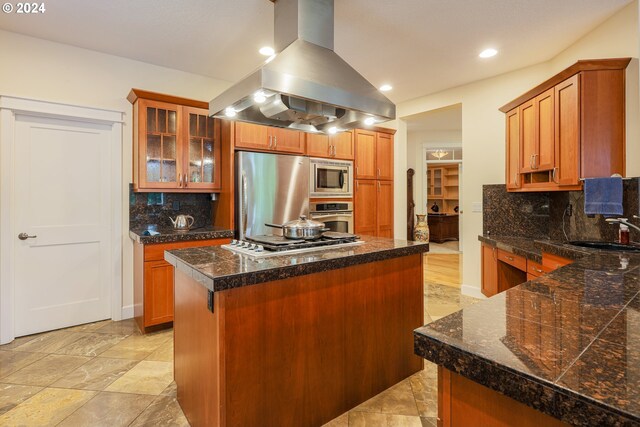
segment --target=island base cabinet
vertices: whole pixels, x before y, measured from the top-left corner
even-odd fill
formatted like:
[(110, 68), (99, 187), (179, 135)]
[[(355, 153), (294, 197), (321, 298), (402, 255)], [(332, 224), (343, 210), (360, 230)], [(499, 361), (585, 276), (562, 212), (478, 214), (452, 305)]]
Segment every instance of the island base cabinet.
[(464, 427), (473, 426), (496, 427), (538, 427), (542, 426), (549, 427), (570, 426), (565, 423), (495, 391), (451, 371), (438, 365), (438, 427)]
[(208, 308), (209, 290), (179, 269), (175, 270), (175, 377), (178, 401), (192, 426), (268, 426), (288, 427), (320, 426), (422, 369), (424, 360), (414, 354), (412, 330), (423, 324), (422, 254), (408, 256), (231, 289), (213, 293), (213, 311)]

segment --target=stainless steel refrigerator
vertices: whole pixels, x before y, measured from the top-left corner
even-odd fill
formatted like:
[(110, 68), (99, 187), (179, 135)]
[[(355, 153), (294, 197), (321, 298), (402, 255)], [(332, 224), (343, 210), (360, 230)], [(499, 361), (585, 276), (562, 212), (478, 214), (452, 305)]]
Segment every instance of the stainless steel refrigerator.
[(236, 236), (241, 239), (252, 236), (263, 235), (282, 235), (282, 230), (265, 226), (265, 223), (283, 224), (287, 222), (309, 214), (309, 161), (307, 157), (264, 153), (238, 152), (235, 155), (235, 168), (236, 185), (235, 194)]

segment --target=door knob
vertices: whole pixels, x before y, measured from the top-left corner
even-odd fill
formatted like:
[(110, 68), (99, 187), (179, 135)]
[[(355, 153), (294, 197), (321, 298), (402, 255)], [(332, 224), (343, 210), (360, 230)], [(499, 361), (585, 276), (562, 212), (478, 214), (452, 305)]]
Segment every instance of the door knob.
[(36, 235), (31, 236), (26, 233), (23, 232), (18, 235), (18, 238), (21, 240), (25, 240), (29, 238), (35, 238), (38, 236)]

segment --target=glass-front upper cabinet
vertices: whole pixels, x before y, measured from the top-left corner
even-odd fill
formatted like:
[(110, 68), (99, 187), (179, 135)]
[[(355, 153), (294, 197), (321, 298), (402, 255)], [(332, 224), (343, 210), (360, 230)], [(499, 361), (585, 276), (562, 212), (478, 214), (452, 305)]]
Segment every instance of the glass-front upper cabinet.
[(180, 160), (178, 156), (177, 138), (178, 116), (178, 106), (147, 100), (139, 100), (139, 114), (145, 119), (138, 121), (139, 130), (138, 137), (138, 149), (140, 153), (138, 165), (141, 178), (146, 187), (161, 188), (177, 188), (181, 171)]
[(189, 188), (208, 188), (218, 183), (220, 179), (220, 171), (216, 159), (220, 159), (220, 145), (215, 136), (219, 134), (219, 122), (208, 116), (206, 110), (184, 106), (183, 110), (184, 122), (188, 125), (187, 134), (187, 140), (185, 156), (186, 160), (185, 178), (185, 185)]
[[(220, 178), (219, 161), (220, 157), (219, 122), (209, 117), (206, 103), (142, 91), (133, 89), (128, 98), (134, 107), (133, 164), (133, 177), (134, 191), (213, 192), (220, 191)], [(164, 102), (168, 99), (176, 103)]]

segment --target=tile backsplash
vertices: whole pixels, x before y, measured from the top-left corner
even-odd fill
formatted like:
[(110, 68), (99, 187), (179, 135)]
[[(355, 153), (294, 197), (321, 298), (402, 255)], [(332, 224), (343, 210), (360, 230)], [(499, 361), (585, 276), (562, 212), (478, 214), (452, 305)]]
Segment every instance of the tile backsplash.
[[(607, 223), (602, 215), (597, 215), (591, 218), (584, 214), (584, 193), (579, 191), (544, 192), (536, 193), (508, 193), (504, 185), (484, 185), (483, 190), (483, 233), (491, 235), (518, 236), (537, 238), (548, 238), (561, 241), (565, 240), (565, 232), (567, 240), (583, 240), (616, 241), (618, 234), (618, 226)], [(640, 224), (640, 220), (634, 220), (632, 215), (640, 215), (639, 198), (639, 178), (632, 178), (623, 181), (623, 200), (624, 216), (634, 223)], [(640, 233), (631, 228), (631, 240), (640, 242)], [(569, 203), (571, 204), (571, 216), (565, 211)]]
[(129, 229), (145, 228), (150, 225), (154, 225), (160, 228), (173, 227), (169, 217), (175, 218), (178, 214), (192, 215), (195, 218), (194, 227), (201, 227), (213, 224), (212, 211), (212, 203), (210, 194), (190, 193), (134, 193), (131, 184), (129, 187)]

